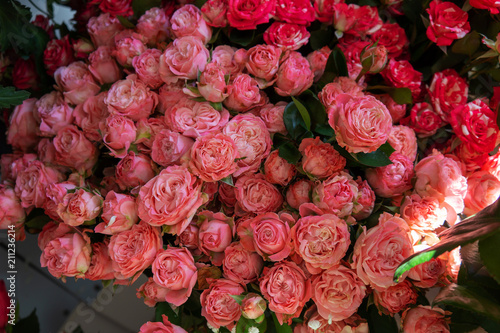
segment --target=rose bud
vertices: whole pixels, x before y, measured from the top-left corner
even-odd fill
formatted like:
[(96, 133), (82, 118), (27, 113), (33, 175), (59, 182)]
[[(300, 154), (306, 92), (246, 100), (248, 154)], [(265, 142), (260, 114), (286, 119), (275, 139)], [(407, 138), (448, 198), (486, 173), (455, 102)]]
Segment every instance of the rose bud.
[(109, 83), (113, 83), (117, 81), (122, 77), (122, 73), (113, 57), (111, 55), (112, 52), (110, 47), (106, 46), (100, 46), (96, 51), (92, 52), (89, 56), (89, 61), (90, 63), (88, 67), (89, 70), (97, 81), (101, 84)]
[(147, 50), (147, 46), (145, 44), (146, 38), (136, 33), (127, 30), (120, 33), (115, 36), (115, 48), (112, 52), (112, 54), (120, 65), (127, 68), (131, 68), (133, 58), (141, 54)]
[(257, 319), (263, 315), (267, 307), (266, 301), (259, 295), (255, 293), (248, 293), (242, 301), (241, 306), (242, 314), (245, 318), (250, 319)]
[(311, 202), (311, 195), (313, 184), (312, 182), (306, 179), (300, 179), (295, 182), (289, 186), (286, 195), (286, 201), (291, 207), (298, 210), (301, 204)]
[(153, 169), (153, 163), (147, 155), (141, 154), (137, 154), (131, 151), (117, 164), (115, 175), (117, 183), (122, 190), (133, 188), (145, 184), (156, 175)]
[(225, 77), (225, 73), (222, 67), (215, 63), (210, 63), (206, 65), (205, 70), (201, 73), (199, 81), (197, 85), (199, 92), (206, 100), (214, 103), (221, 102), (228, 96), (227, 91), (227, 87)]
[(276, 84), (274, 88), (276, 92), (281, 96), (295, 96), (299, 95), (310, 87), (313, 83), (314, 75), (311, 70), (309, 63), (299, 52), (291, 52), (289, 56), (281, 64), (278, 71)]
[(15, 148), (19, 149), (24, 152), (32, 151), (39, 141), (39, 138), (37, 132), (39, 125), (35, 117), (35, 104), (37, 100), (34, 97), (23, 101), (21, 105), (16, 106), (10, 117), (9, 126), (7, 134), (7, 142)]
[(88, 58), (89, 54), (95, 50), (95, 49), (91, 42), (85, 39), (81, 38), (75, 41), (74, 40), (72, 45), (74, 50), (75, 57), (80, 59), (84, 59)]
[(361, 63), (363, 67), (363, 71), (367, 73), (378, 73), (384, 69), (387, 63), (388, 59), (388, 54), (387, 49), (382, 45), (378, 44), (376, 45), (372, 45), (364, 49), (361, 53), (360, 57)]

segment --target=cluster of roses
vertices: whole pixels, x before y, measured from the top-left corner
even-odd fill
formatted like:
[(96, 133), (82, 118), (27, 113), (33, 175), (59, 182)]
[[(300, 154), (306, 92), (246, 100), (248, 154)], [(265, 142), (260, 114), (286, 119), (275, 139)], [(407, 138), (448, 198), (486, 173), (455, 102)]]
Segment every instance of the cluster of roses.
[[(240, 316), (261, 321), (268, 306), (280, 323), (292, 323), (309, 303), (301, 324), (295, 324), (295, 332), (342, 331), (346, 326), (357, 332), (367, 332), (367, 322), (356, 313), (363, 300), (371, 294), (380, 311), (391, 315), (402, 312), (405, 332), (435, 329), (449, 330), (444, 310), (416, 305), (418, 291), (455, 279), (460, 261), (456, 251), (411, 269), (397, 285), (393, 280), (394, 271), (407, 256), (438, 241), (436, 233), (457, 221), (458, 214), (472, 215), (495, 201), (500, 194), (500, 155), (488, 155), (500, 143), (496, 116), (497, 98), (468, 101), (468, 82), (451, 68), (435, 74), (428, 86), (407, 59), (409, 43), (404, 30), (396, 23), (382, 22), (376, 7), (352, 5), (334, 1), (285, 0), (209, 0), (199, 9), (193, 5), (151, 9), (140, 17), (134, 29), (127, 29), (105, 8), (114, 1), (90, 1), (105, 13), (90, 18), (86, 26), (92, 42), (80, 40), (71, 44), (67, 37), (49, 42), (44, 59), (48, 73), (54, 75), (57, 89), (38, 99), (30, 98), (12, 112), (7, 138), (16, 151), (1, 156), (2, 182), (0, 188), (1, 228), (15, 224), (18, 239), (23, 239), (26, 214), (41, 208), (50, 219), (39, 235), (41, 263), (53, 276), (108, 280), (127, 285), (151, 268), (152, 276), (137, 292), (149, 307), (163, 301), (179, 307), (187, 301), (196, 286), (201, 293), (202, 314), (211, 327), (233, 329)], [(395, 150), (388, 166), (369, 168), (355, 178), (346, 167), (346, 158), (318, 137), (302, 139), (298, 147), (302, 157), (295, 166), (271, 148), (274, 134), (288, 134), (283, 119), (286, 102), (271, 103), (266, 93), (270, 89), (285, 101), (304, 92), (322, 77), (331, 50), (327, 46), (306, 56), (296, 51), (309, 41), (308, 27), (315, 19), (334, 26), (347, 62), (349, 77), (339, 77), (324, 86), (318, 97), (325, 108), (338, 145), (351, 154), (374, 152), (387, 141)], [(468, 32), (467, 14), (451, 2), (431, 1), (428, 37), (439, 45), (448, 45)], [(265, 43), (245, 49), (222, 45), (208, 49), (215, 28), (253, 29), (275, 19), (263, 35)], [(372, 74), (379, 73), (390, 87), (411, 89), (414, 103), (409, 111), (386, 94), (373, 95), (363, 91)], [(426, 156), (417, 162), (417, 138), (428, 138), (449, 123), (455, 135), (442, 146), (426, 147)], [(399, 214), (382, 213), (374, 228), (358, 227), (356, 223), (371, 216), (377, 197), (391, 200)], [(146, 323), (140, 332), (160, 330), (183, 332), (165, 318), (163, 323)], [(400, 14), (401, 0), (388, 3), (392, 15)], [(485, 8), (487, 1), (470, 1), (471, 5)], [(112, 160), (114, 165), (102, 168), (99, 163)], [(242, 294), (240, 305), (234, 297)]]

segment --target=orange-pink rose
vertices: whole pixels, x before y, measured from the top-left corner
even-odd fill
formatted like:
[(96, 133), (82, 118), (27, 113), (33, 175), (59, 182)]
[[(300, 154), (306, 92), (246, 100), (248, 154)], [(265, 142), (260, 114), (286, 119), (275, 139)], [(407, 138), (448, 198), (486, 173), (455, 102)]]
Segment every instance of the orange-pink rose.
[(304, 171), (312, 176), (320, 179), (324, 179), (330, 177), (335, 173), (343, 170), (346, 164), (346, 159), (335, 150), (331, 144), (321, 142), (319, 137), (314, 138), (316, 139), (308, 138), (303, 139), (300, 144), (299, 149), (303, 157), (302, 160), (302, 167)]
[(283, 199), (277, 188), (267, 181), (265, 180), (265, 176), (259, 173), (254, 175), (245, 175), (240, 177), (235, 184), (235, 194), (237, 202), (236, 207), (236, 211), (238, 215), (244, 215), (245, 212), (249, 212), (257, 214), (260, 214), (268, 212), (274, 212), (283, 204)]
[(201, 313), (203, 317), (205, 317), (210, 325), (215, 328), (219, 328), (223, 326), (229, 329), (233, 328), (241, 315), (240, 305), (231, 297), (232, 295), (236, 296), (242, 294), (245, 290), (240, 284), (226, 279), (216, 279), (211, 282), (210, 288), (203, 291), (200, 298), (202, 309)]
[(444, 310), (436, 307), (419, 305), (416, 307), (407, 309), (402, 316), (402, 326), (405, 333), (419, 333), (436, 332), (449, 333), (450, 331), (448, 321), (445, 317), (446, 314)]

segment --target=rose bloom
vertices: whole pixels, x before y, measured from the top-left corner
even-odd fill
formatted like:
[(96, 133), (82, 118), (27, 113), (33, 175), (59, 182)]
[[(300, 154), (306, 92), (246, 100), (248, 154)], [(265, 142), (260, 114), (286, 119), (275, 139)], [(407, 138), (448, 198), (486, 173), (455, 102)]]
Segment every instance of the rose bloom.
[(312, 196), (312, 200), (315, 205), (326, 212), (337, 215), (338, 217), (343, 218), (351, 215), (354, 206), (354, 202), (358, 195), (358, 189), (357, 184), (349, 174), (343, 171), (341, 171), (333, 175), (329, 178), (319, 183), (317, 183), (313, 189)]
[(356, 180), (358, 187), (358, 196), (355, 203), (352, 216), (357, 220), (361, 220), (366, 218), (370, 216), (374, 208), (375, 202), (376, 197), (374, 192), (366, 180), (362, 180), (359, 176)]
[(126, 68), (132, 68), (132, 61), (135, 56), (138, 56), (147, 50), (146, 41), (145, 37), (134, 32), (130, 30), (126, 30), (119, 33), (114, 37), (115, 43), (115, 47), (112, 52), (112, 54), (120, 65)]
[(327, 45), (322, 48), (314, 51), (307, 55), (306, 59), (307, 59), (310, 65), (312, 71), (314, 75), (314, 82), (318, 82), (323, 75), (326, 67), (327, 61), (331, 52), (331, 50)]
[(73, 112), (74, 122), (77, 126), (81, 128), (86, 138), (92, 141), (101, 141), (101, 133), (99, 133), (99, 124), (107, 118), (109, 114), (106, 104), (103, 102), (106, 95), (106, 91), (94, 96), (90, 97), (81, 104), (77, 105)]
[(73, 109), (65, 102), (61, 93), (57, 91), (53, 91), (44, 95), (36, 102), (35, 108), (35, 118), (40, 124), (40, 136), (49, 137), (55, 136), (60, 129), (73, 122)]
[(418, 295), (416, 291), (408, 280), (404, 280), (404, 281), (393, 286), (387, 288), (380, 291), (374, 290), (374, 301), (378, 308), (382, 308), (383, 312), (392, 316), (392, 315), (400, 312), (407, 308), (412, 304), (416, 304)]
[(288, 50), (295, 51), (299, 49), (308, 43), (310, 35), (305, 26), (300, 24), (279, 22), (273, 22), (271, 26), (264, 32), (264, 40), (268, 45), (277, 47), (284, 51)]
[[(39, 84), (40, 79), (38, 74), (36, 71), (36, 66), (34, 61), (31, 57), (26, 60), (20, 58), (16, 61), (12, 70), (12, 84), (18, 89), (32, 89), (36, 91), (40, 89)], [(5, 67), (2, 66), (2, 59), (0, 56), (0, 80), (2, 77), (2, 73)]]
[(468, 91), (468, 85), (465, 79), (459, 76), (459, 75), (454, 69), (446, 69), (442, 71), (434, 74), (432, 81), (428, 89), (431, 102), (436, 113), (440, 116), (443, 121), (448, 122), (450, 121), (450, 113), (454, 109), (467, 103)]
[(313, 3), (314, 8), (316, 13), (316, 19), (319, 21), (330, 25), (333, 24), (333, 17), (335, 9), (334, 10), (334, 5), (340, 1), (336, 0), (314, 0)]
[(216, 27), (224, 27), (228, 24), (226, 12), (227, 12), (227, 0), (209, 0), (204, 3), (201, 9), (203, 17), (209, 26)]
[(335, 150), (331, 144), (321, 142), (319, 136), (314, 139), (310, 138), (303, 139), (299, 147), (299, 150), (302, 155), (302, 168), (307, 174), (320, 179), (324, 179), (331, 176), (335, 173), (343, 170), (346, 164), (346, 159)]
[(237, 167), (235, 160), (240, 157), (237, 147), (232, 139), (228, 136), (221, 133), (212, 132), (199, 137), (196, 140), (190, 151), (189, 168), (191, 172), (206, 182), (213, 182), (218, 181), (229, 176), (236, 171)]
[(231, 244), (233, 233), (233, 219), (220, 212), (216, 213), (206, 210), (204, 210), (198, 214), (199, 234), (198, 233), (199, 242), (199, 249), (205, 254), (210, 256), (213, 264), (217, 266), (220, 266), (224, 257), (224, 249)]
[(450, 46), (454, 40), (463, 38), (470, 30), (470, 25), (468, 21), (468, 14), (453, 3), (446, 1), (434, 0), (429, 4), (429, 8), (426, 10), (429, 15), (429, 19), (430, 23), (426, 30), (426, 34), (428, 38), (439, 46)]
[(294, 262), (282, 261), (274, 264), (271, 268), (265, 267), (260, 280), (260, 289), (264, 297), (269, 303), (269, 309), (275, 313), (280, 324), (287, 323), (291, 326), (292, 319), (300, 316), (303, 306), (308, 302), (311, 297), (311, 280), (306, 278), (305, 274)]
[(416, 137), (414, 130), (407, 126), (401, 125), (397, 125), (392, 127), (392, 128), (387, 141), (395, 150), (396, 152), (401, 154), (409, 158), (409, 160), (413, 162), (416, 158), (417, 150), (418, 147)]
[(389, 158), (391, 160), (392, 164), (380, 167), (366, 169), (366, 178), (376, 194), (381, 197), (388, 198), (395, 197), (403, 194), (404, 192), (412, 189), (412, 178), (414, 177), (413, 162), (408, 157), (397, 152), (393, 152)]
[(392, 123), (395, 124), (399, 123), (400, 121), (406, 114), (407, 105), (405, 104), (400, 104), (396, 103), (392, 97), (388, 94), (382, 94), (378, 95), (374, 95), (377, 99), (383, 103), (387, 108), (388, 109), (392, 119)]
[(383, 46), (387, 49), (389, 58), (398, 58), (402, 53), (408, 49), (409, 42), (404, 29), (396, 23), (384, 23), (381, 28), (372, 35), (371, 38), (374, 41), (378, 41), (379, 45)]
[(364, 97), (363, 87), (359, 85), (356, 81), (348, 77), (336, 77), (333, 82), (326, 84), (318, 95), (318, 97), (324, 106), (327, 108), (336, 104), (336, 100), (338, 95), (343, 94), (347, 94), (353, 97)]
[(161, 51), (157, 49), (148, 49), (139, 55), (134, 57), (132, 61), (132, 64), (139, 79), (147, 85), (150, 89), (156, 89), (160, 87), (163, 83), (163, 81), (159, 75), (158, 71), (159, 69), (159, 62), (161, 54)]
[(314, 305), (305, 312), (304, 318), (304, 322), (295, 326), (294, 333), (313, 333), (318, 332), (347, 333), (345, 332), (354, 333), (368, 333), (369, 329), (368, 324), (365, 319), (361, 318), (357, 313), (344, 320), (340, 321), (330, 321), (324, 318), (318, 313), (316, 304)]
[(224, 71), (221, 66), (215, 63), (208, 63), (205, 68), (205, 70), (201, 73), (199, 81), (197, 84), (198, 89), (200, 94), (208, 101), (216, 103), (221, 102), (228, 96), (227, 92), (227, 88)]
[(195, 265), (193, 257), (187, 248), (177, 248), (169, 246), (166, 250), (161, 250), (157, 253), (152, 266), (153, 280), (159, 285), (168, 289), (168, 292), (165, 297), (165, 301), (176, 306), (180, 306), (185, 303), (191, 294), (197, 279), (197, 269)]
[(408, 117), (401, 119), (401, 124), (409, 127), (413, 129), (419, 138), (429, 137), (435, 134), (439, 128), (445, 124), (437, 113), (433, 109), (428, 103), (425, 102), (421, 103), (416, 103), (412, 108)]
[(114, 279), (114, 272), (111, 259), (109, 256), (108, 245), (109, 247), (109, 240), (105, 240), (104, 242), (97, 242), (92, 244), (92, 255), (90, 264), (88, 269), (85, 274), (85, 278), (93, 281), (106, 280), (110, 280)]
[(363, 282), (375, 289), (380, 291), (395, 284), (393, 280), (394, 273), (396, 269), (402, 261), (413, 253), (413, 248), (408, 225), (403, 219), (385, 212), (380, 216), (378, 225), (367, 230), (363, 226), (363, 231), (357, 240), (354, 247), (352, 267)]
[(22, 207), (20, 199), (16, 195), (13, 188), (7, 186), (2, 184), (0, 187), (0, 229), (8, 229), (9, 226), (15, 226), (15, 229), (19, 230), (24, 233), (24, 223), (26, 215), (24, 208)]
[(169, 19), (166, 13), (164, 8), (153, 7), (147, 10), (139, 19), (136, 26), (138, 33), (143, 36), (147, 39), (147, 46), (153, 47), (159, 43), (164, 42), (168, 39), (169, 35)]
[(231, 280), (244, 285), (257, 280), (263, 267), (263, 260), (260, 255), (254, 252), (247, 251), (239, 242), (235, 242), (224, 249), (224, 256), (223, 265), (224, 277)]
[(245, 66), (249, 73), (255, 77), (263, 80), (267, 81), (265, 86), (272, 84), (274, 78), (278, 70), (281, 57), (282, 53), (281, 49), (271, 45), (256, 45), (248, 50), (246, 55), (248, 60)]
[(48, 271), (56, 278), (74, 277), (79, 278), (84, 278), (91, 262), (91, 253), (92, 249), (89, 237), (84, 233), (79, 233), (74, 230), (69, 230), (64, 227), (57, 227), (54, 237), (49, 240), (43, 247), (40, 259), (41, 267), (47, 267)]
[(292, 229), (291, 234), (295, 250), (306, 263), (307, 270), (313, 274), (319, 274), (321, 270), (328, 269), (338, 264), (345, 255), (350, 245), (350, 236), (348, 227), (345, 221), (332, 214), (324, 214), (326, 215), (308, 216), (302, 217)]
[(351, 153), (357, 153), (361, 152), (368, 153), (377, 150), (381, 145), (385, 143), (390, 133), (392, 126), (391, 116), (385, 105), (372, 96), (354, 97), (347, 94), (337, 95), (336, 105), (328, 108), (329, 124), (335, 131), (338, 144)]
[(207, 198), (201, 191), (202, 182), (188, 171), (186, 167), (180, 166), (170, 166), (161, 171), (160, 174), (141, 187), (139, 193), (137, 200), (138, 208), (138, 215), (140, 219), (154, 226), (164, 226), (165, 231), (174, 235), (182, 233), (189, 224), (198, 208), (205, 203)]
[(196, 79), (199, 71), (203, 72), (210, 55), (208, 50), (199, 38), (191, 36), (187, 36), (185, 37), (177, 38), (170, 44), (168, 46), (160, 58), (159, 74), (163, 81), (167, 83), (174, 83), (181, 79)]
[(254, 108), (265, 104), (266, 102), (265, 93), (259, 89), (259, 85), (256, 80), (247, 74), (238, 74), (231, 84), (227, 85), (227, 98), (223, 102), (225, 107), (237, 112), (245, 112)]
[(124, 190), (127, 188), (133, 188), (137, 186), (143, 185), (155, 176), (155, 172), (153, 169), (152, 162), (148, 156), (143, 154), (137, 154), (131, 151), (117, 164), (115, 174), (116, 180), (120, 188)]
[(226, 279), (215, 279), (211, 281), (209, 289), (204, 290), (201, 295), (200, 300), (202, 308), (201, 314), (208, 322), (214, 328), (226, 327), (228, 330), (233, 328), (241, 315), (240, 305), (230, 296), (241, 295), (245, 290), (240, 284)]
[(113, 235), (123, 231), (128, 230), (135, 224), (138, 222), (137, 210), (136, 205), (135, 198), (129, 195), (117, 193), (114, 191), (109, 191), (106, 195), (103, 205), (103, 210), (101, 216), (104, 221), (97, 225), (94, 231), (101, 234)]
[(475, 214), (495, 202), (500, 195), (500, 181), (493, 175), (486, 171), (479, 171), (471, 174), (467, 180), (467, 193), (464, 200), (465, 206), (464, 213), (469, 216)]
[(39, 247), (42, 252), (49, 242), (70, 232), (75, 231), (73, 228), (63, 223), (58, 223), (51, 221), (45, 224), (38, 236), (37, 242)]
[(182, 99), (186, 97), (183, 91), (183, 87), (185, 86), (185, 82), (179, 81), (175, 83), (167, 83), (161, 86), (158, 91), (159, 98), (159, 102), (157, 110), (159, 113), (164, 114), (166, 110), (167, 110), (173, 105), (174, 105)]
[(261, 119), (265, 124), (267, 128), (270, 133), (280, 133), (286, 136), (287, 132), (283, 119), (284, 110), (288, 103), (281, 101), (274, 105), (272, 104), (267, 104), (261, 107), (259, 111), (259, 115)]
[(162, 322), (148, 322), (141, 326), (139, 333), (155, 333), (162, 332), (169, 333), (188, 333), (181, 327), (173, 324), (169, 322), (168, 318), (166, 315), (162, 314)]
[(433, 231), (443, 225), (447, 217), (447, 212), (446, 208), (442, 207), (437, 199), (433, 197), (422, 197), (417, 194), (413, 194), (405, 198), (400, 208), (401, 216), (408, 224), (410, 227), (414, 241), (419, 241), (421, 237)]
[(419, 305), (414, 308), (408, 308), (402, 315), (402, 325), (404, 332), (413, 333), (436, 332), (449, 333), (450, 331), (448, 321), (445, 317), (445, 311), (436, 307)]
[(118, 158), (122, 158), (126, 156), (128, 150), (133, 142), (135, 142), (137, 129), (133, 121), (126, 117), (119, 115), (110, 115), (107, 119), (99, 124), (103, 142), (109, 149), (111, 155)]
[(37, 99), (33, 98), (23, 100), (22, 104), (15, 107), (10, 117), (7, 135), (7, 143), (11, 145), (15, 148), (19, 149), (25, 152), (31, 151), (37, 144), (39, 140), (37, 132), (39, 125), (35, 117), (36, 103)]
[(192, 251), (192, 253), (200, 255), (200, 251), (198, 249), (199, 240), (198, 236), (199, 230), (195, 223), (191, 222), (188, 226), (181, 234), (177, 236), (177, 238), (175, 242), (176, 245), (181, 245), (187, 248)]
[(167, 166), (175, 163), (185, 154), (189, 151), (194, 142), (192, 139), (178, 133), (165, 129), (155, 135), (151, 151), (151, 157), (153, 161), (163, 166)]
[(89, 174), (96, 163), (98, 158), (99, 152), (95, 146), (85, 137), (83, 132), (79, 130), (76, 126), (70, 125), (72, 126), (67, 126), (59, 130), (53, 141), (55, 152), (55, 161), (57, 164), (67, 166), (73, 168), (83, 174)]
[(89, 63), (88, 69), (92, 74), (95, 79), (101, 84), (109, 83), (113, 83), (120, 79), (122, 74), (115, 60), (111, 57), (112, 49), (107, 46), (100, 46), (93, 52), (89, 56)]
[(470, 5), (475, 8), (481, 9), (485, 9), (489, 10), (491, 14), (498, 14), (500, 11), (499, 12), (500, 5), (497, 0), (470, 0)]
[(87, 24), (87, 30), (93, 42), (94, 46), (98, 47), (103, 46), (107, 46), (113, 48), (115, 44), (114, 41), (114, 36), (124, 29), (117, 17), (111, 15), (107, 13), (104, 13), (98, 16), (91, 16)]
[(421, 92), (422, 73), (416, 71), (408, 61), (404, 60), (397, 61), (391, 58), (385, 70), (384, 69), (381, 73), (387, 83), (392, 86), (398, 88), (408, 88), (411, 90), (413, 99), (416, 100), (419, 96)]
[(73, 51), (68, 35), (67, 35), (60, 39), (53, 39), (48, 42), (44, 51), (43, 57), (43, 61), (47, 72), (50, 76), (53, 76), (55, 72), (59, 67), (68, 65), (74, 61)]
[(127, 17), (133, 15), (132, 0), (102, 0), (99, 5), (99, 9), (104, 13), (108, 13), (114, 16), (122, 16)]
[(74, 62), (67, 66), (61, 66), (55, 71), (54, 76), (58, 90), (62, 91), (66, 101), (71, 104), (80, 104), (90, 97), (96, 95), (100, 90), (100, 86), (96, 84), (86, 64), (82, 62)]
[(174, 12), (170, 19), (170, 30), (175, 37), (175, 38), (179, 38), (187, 36), (191, 36), (199, 38), (205, 45), (212, 38), (212, 28), (206, 24), (208, 23), (203, 19), (201, 10), (197, 7), (191, 4), (185, 4)]
[(279, 151), (275, 150), (268, 156), (264, 164), (264, 171), (266, 180), (271, 183), (274, 184), (285, 186), (290, 182), (295, 175), (297, 171), (294, 165), (289, 163), (284, 159), (279, 156)]
[(133, 278), (132, 282), (136, 280), (144, 270), (152, 264), (158, 251), (162, 249), (162, 240), (158, 228), (152, 226), (141, 220), (139, 223), (134, 225), (130, 230), (123, 231), (111, 237), (109, 245), (109, 255), (113, 262), (113, 268), (116, 273), (115, 275), (117, 279), (126, 279)]
[(1, 171), (2, 181), (6, 184), (14, 184), (19, 173), (28, 167), (28, 163), (32, 161), (37, 160), (37, 154), (24, 154), (20, 152), (16, 152), (11, 154), (3, 154), (0, 156), (1, 162)]
[[(229, 74), (233, 79), (236, 74), (241, 73), (244, 67), (245, 63), (240, 63), (236, 61), (235, 56), (237, 49), (228, 45), (218, 45), (212, 52), (212, 62), (219, 65), (223, 68), (225, 74)], [(246, 50), (244, 50), (244, 54), (246, 55)]]
[(235, 190), (237, 215), (242, 215), (246, 212), (252, 212), (250, 213), (260, 214), (268, 212), (274, 212), (280, 208), (283, 202), (283, 198), (277, 188), (265, 180), (265, 176), (259, 173), (259, 174), (241, 176), (237, 181), (235, 185)]
[(137, 146), (138, 151), (147, 154), (151, 154), (154, 140), (158, 134), (162, 131), (167, 129), (167, 125), (163, 116), (157, 115), (156, 117), (144, 118), (139, 119), (137, 123), (137, 140), (134, 142)]
[(366, 293), (366, 287), (353, 270), (342, 265), (338, 265), (331, 268), (314, 277), (312, 283), (313, 287), (312, 294), (312, 298), (317, 306), (318, 313), (324, 318), (329, 320), (338, 321), (346, 319), (355, 313), (361, 304)]
[(64, 223), (65, 223), (71, 226), (78, 226), (83, 224), (84, 222), (93, 220), (100, 215), (103, 203), (103, 198), (98, 194), (84, 190), (81, 188), (72, 193), (67, 193), (57, 207), (57, 212)]
[[(412, 280), (414, 286), (421, 288), (430, 288), (436, 285), (439, 279), (446, 271), (447, 261), (446, 257), (442, 255), (436, 258), (433, 258), (429, 261), (423, 263), (414, 267), (409, 271), (408, 278)], [(414, 247), (414, 251), (417, 252), (421, 251), (429, 247), (428, 245), (417, 245)]]
[(158, 302), (165, 302), (165, 296), (171, 291), (166, 288), (161, 286), (154, 282), (153, 277), (149, 277), (145, 283), (141, 285), (136, 294), (137, 298), (143, 298), (145, 304), (149, 307), (155, 307)]
[(228, 122), (222, 130), (222, 133), (232, 138), (237, 147), (240, 158), (245, 158), (237, 161), (238, 169), (233, 175), (237, 177), (245, 173), (249, 173), (256, 172), (259, 168), (262, 160), (266, 158), (270, 152), (272, 144), (270, 134), (266, 127), (265, 123), (259, 118), (249, 113), (235, 116)]
[(277, 80), (274, 88), (277, 94), (281, 96), (295, 96), (299, 95), (306, 90), (312, 85), (314, 77), (307, 59), (297, 52), (292, 51), (287, 58), (282, 61), (277, 74)]
[(269, 22), (270, 17), (274, 11), (276, 2), (267, 0), (228, 0), (227, 18), (230, 26), (239, 30), (251, 30), (256, 29), (257, 25)]
[(315, 19), (315, 12), (313, 6), (309, 0), (294, 0), (290, 1), (286, 0), (276, 0), (276, 11), (274, 15), (278, 18), (278, 20), (290, 23), (294, 23), (306, 26), (309, 26)]

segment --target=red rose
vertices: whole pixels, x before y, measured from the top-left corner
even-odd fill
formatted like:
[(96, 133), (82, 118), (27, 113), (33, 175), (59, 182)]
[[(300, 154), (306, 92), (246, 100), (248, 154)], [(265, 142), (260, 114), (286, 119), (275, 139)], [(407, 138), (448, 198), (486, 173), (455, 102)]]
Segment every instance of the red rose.
[(68, 36), (63, 37), (65, 38), (59, 39), (54, 39), (48, 42), (45, 50), (43, 60), (48, 74), (52, 76), (58, 67), (64, 66), (68, 65), (75, 60), (73, 54), (73, 50), (70, 42)]
[(467, 103), (468, 91), (468, 85), (465, 79), (459, 76), (459, 75), (454, 69), (446, 69), (441, 72), (435, 73), (430, 86), (428, 89), (431, 102), (437, 114), (439, 114), (443, 121), (448, 122), (450, 117), (450, 112), (457, 107)]
[(426, 32), (428, 38), (439, 46), (449, 46), (454, 40), (462, 38), (470, 31), (470, 25), (468, 21), (468, 14), (452, 2), (443, 2), (439, 0), (435, 0), (430, 3), (428, 10), (430, 23)]
[(284, 21), (290, 23), (309, 26), (315, 19), (315, 12), (309, 0), (276, 0), (276, 15), (280, 21)]
[(114, 16), (120, 16), (127, 17), (133, 15), (133, 10), (131, 4), (133, 0), (102, 0), (99, 5), (99, 9), (104, 13), (108, 13)]
[(34, 62), (32, 58), (26, 60), (19, 58), (14, 65), (12, 76), (12, 81), (14, 86), (18, 89), (30, 89), (37, 90), (39, 89), (38, 85), (39, 77), (36, 71), (36, 67)]
[(276, 4), (275, 0), (229, 0), (228, 5), (227, 18), (230, 26), (240, 30), (248, 30), (255, 29), (258, 24), (268, 23), (270, 16), (274, 10)]
[(381, 72), (382, 76), (383, 76), (387, 83), (397, 88), (408, 88), (412, 91), (412, 96), (415, 100), (420, 94), (421, 90), (422, 73), (415, 70), (409, 62), (405, 60), (397, 61), (393, 59), (390, 59), (389, 63), (384, 71)]

